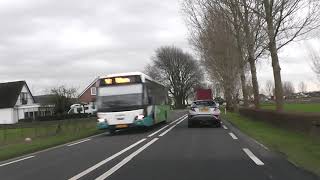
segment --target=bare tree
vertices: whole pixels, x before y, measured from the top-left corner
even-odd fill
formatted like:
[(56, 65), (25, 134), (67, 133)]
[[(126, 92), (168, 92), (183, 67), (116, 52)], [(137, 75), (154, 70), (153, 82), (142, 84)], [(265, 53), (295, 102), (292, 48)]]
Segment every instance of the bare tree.
[(70, 106), (74, 103), (74, 99), (76, 98), (76, 94), (77, 90), (74, 88), (68, 88), (65, 86), (60, 86), (56, 88), (52, 88), (50, 91), (53, 96), (52, 96), (51, 100), (54, 105), (55, 105), (55, 109), (54, 110), (55, 114), (64, 114), (69, 110)]
[[(279, 111), (283, 110), (283, 92), (281, 76), (280, 71), (281, 71), (278, 54), (278, 50), (288, 44), (294, 40), (298, 37), (304, 35), (318, 27), (319, 25), (318, 21), (320, 12), (319, 7), (320, 2), (313, 0), (255, 0), (254, 4), (248, 7), (259, 16), (263, 18), (266, 22), (265, 26), (265, 30), (268, 36), (267, 46), (269, 51), (271, 55), (273, 71), (274, 80), (275, 84), (275, 91), (277, 110)], [(263, 9), (258, 10), (254, 7), (259, 4), (262, 5)]]
[(309, 51), (309, 55), (312, 61), (312, 67), (311, 65), (312, 70), (316, 73), (317, 76), (319, 81), (320, 81), (320, 52), (315, 50), (315, 49), (310, 48), (308, 49)]
[[(233, 32), (233, 28), (231, 24), (225, 17), (221, 11), (207, 11), (208, 9), (202, 11), (198, 9), (199, 13), (203, 13), (203, 18), (207, 17), (207, 19), (201, 19), (195, 20), (195, 18), (198, 18), (197, 15), (193, 15), (195, 5), (192, 1), (188, 1), (189, 3), (186, 10), (189, 16), (188, 17), (192, 19), (191, 22), (191, 26), (194, 27), (192, 37), (192, 43), (201, 56), (202, 62), (210, 77), (220, 84), (223, 88), (224, 92), (224, 96), (226, 100), (227, 104), (227, 109), (233, 110), (237, 108), (237, 103), (239, 96), (239, 75), (241, 71), (241, 67), (239, 61), (240, 54), (238, 49), (236, 40), (234, 36), (230, 36)], [(202, 20), (201, 24), (197, 24), (201, 22)]]
[(256, 109), (260, 108), (259, 97), (259, 86), (257, 77), (256, 66), (256, 61), (259, 56), (263, 53), (265, 49), (264, 47), (265, 35), (262, 30), (262, 27), (264, 23), (263, 19), (259, 16), (253, 12), (248, 7), (254, 6), (254, 8), (258, 11), (262, 10), (262, 6), (254, 3), (254, 0), (223, 0), (224, 4), (223, 7), (229, 7), (231, 13), (234, 18), (234, 23), (232, 24), (236, 27), (238, 26), (243, 33), (242, 33), (244, 41), (242, 46), (245, 51), (245, 54), (249, 63), (250, 67), (252, 86), (253, 88), (254, 102)]
[[(266, 35), (262, 29), (264, 21), (260, 16), (250, 10), (249, 6), (251, 7), (255, 0), (185, 0), (183, 4), (183, 9), (186, 13), (188, 23), (191, 24), (192, 30), (192, 35), (196, 35), (200, 31), (212, 21), (212, 14), (217, 13), (229, 23), (231, 31), (227, 32), (234, 37), (236, 45), (238, 57), (238, 61), (240, 70), (240, 78), (242, 87), (242, 91), (244, 99), (244, 104), (247, 105), (247, 101), (248, 93), (246, 87), (246, 73), (250, 69), (251, 75), (251, 79), (253, 87), (254, 97), (254, 103), (256, 108), (259, 108), (259, 88), (256, 69), (256, 61), (263, 53), (265, 49), (265, 45), (264, 44)], [(256, 8), (260, 10), (263, 6), (257, 4)], [(247, 67), (249, 61), (249, 69)]]
[(151, 64), (147, 65), (145, 70), (147, 74), (156, 80), (164, 84), (168, 87), (170, 93), (173, 97), (175, 101), (175, 108), (181, 108), (185, 106), (185, 102), (188, 98), (193, 92), (193, 88), (195, 87), (203, 81), (203, 74), (201, 71), (199, 63), (189, 54), (185, 52), (181, 49), (173, 46), (164, 46), (157, 49), (155, 57), (153, 57)]
[(300, 82), (298, 86), (300, 92), (306, 92), (307, 90), (307, 86), (304, 82)]
[(286, 82), (283, 82), (283, 94), (286, 96), (288, 96), (294, 93), (295, 91), (294, 87), (292, 83), (293, 82), (288, 81), (284, 81)]
[(266, 84), (265, 85), (265, 92), (266, 92), (268, 96), (272, 96), (274, 91), (274, 85), (272, 81), (271, 80), (267, 80)]

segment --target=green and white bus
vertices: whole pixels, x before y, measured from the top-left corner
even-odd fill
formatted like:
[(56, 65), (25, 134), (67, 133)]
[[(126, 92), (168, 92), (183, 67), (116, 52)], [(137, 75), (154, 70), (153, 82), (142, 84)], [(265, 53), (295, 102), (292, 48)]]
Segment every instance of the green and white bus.
[(168, 101), (168, 92), (166, 87), (141, 72), (134, 72), (130, 73), (112, 74), (99, 78), (99, 85), (97, 89), (97, 94), (96, 98), (97, 104), (97, 115), (98, 119), (97, 126), (100, 129), (108, 129), (110, 133), (114, 133), (118, 129), (129, 128), (139, 126), (149, 127), (161, 122), (166, 121), (170, 108)]

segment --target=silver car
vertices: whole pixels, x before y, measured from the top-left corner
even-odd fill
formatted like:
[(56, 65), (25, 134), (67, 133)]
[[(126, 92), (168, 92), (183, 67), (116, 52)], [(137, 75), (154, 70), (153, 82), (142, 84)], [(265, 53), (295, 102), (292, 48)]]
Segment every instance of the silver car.
[(188, 127), (192, 127), (195, 125), (208, 125), (217, 127), (221, 127), (220, 112), (219, 108), (219, 104), (215, 102), (212, 100), (197, 100), (199, 101), (195, 101), (191, 104), (188, 115)]

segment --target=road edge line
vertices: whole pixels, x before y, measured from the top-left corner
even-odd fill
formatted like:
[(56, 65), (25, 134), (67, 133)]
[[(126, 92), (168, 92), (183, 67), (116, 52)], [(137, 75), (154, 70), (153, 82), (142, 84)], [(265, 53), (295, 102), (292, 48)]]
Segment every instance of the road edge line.
[(234, 133), (230, 132), (228, 133), (234, 140), (238, 140), (238, 138)]
[(0, 164), (0, 167), (6, 166), (11, 164), (25, 160), (36, 157), (34, 156), (30, 156), (23, 158), (12, 161), (2, 164)]
[(92, 140), (89, 138), (86, 139), (73, 143), (66, 145), (69, 147), (82, 143), (85, 142)]
[(243, 148), (243, 150), (249, 157), (252, 161), (254, 161), (255, 164), (259, 166), (261, 166), (265, 164), (257, 157), (247, 148)]

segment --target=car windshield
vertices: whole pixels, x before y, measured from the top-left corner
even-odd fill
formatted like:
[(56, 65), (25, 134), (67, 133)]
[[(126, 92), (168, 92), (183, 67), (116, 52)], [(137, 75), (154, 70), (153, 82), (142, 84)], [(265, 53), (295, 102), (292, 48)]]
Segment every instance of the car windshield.
[(195, 107), (206, 106), (213, 107), (217, 107), (217, 104), (213, 101), (196, 101), (192, 103), (191, 107)]

